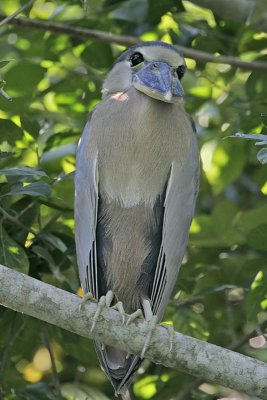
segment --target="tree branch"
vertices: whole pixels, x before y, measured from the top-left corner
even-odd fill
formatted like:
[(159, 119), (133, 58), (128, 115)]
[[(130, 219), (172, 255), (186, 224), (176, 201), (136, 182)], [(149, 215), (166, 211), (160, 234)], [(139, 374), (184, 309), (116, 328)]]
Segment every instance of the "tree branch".
[(4, 26), (3, 25), (8, 23), (18, 15), (24, 11), (28, 8), (33, 4), (35, 0), (29, 0), (29, 1), (12, 14), (3, 19), (0, 23), (0, 26)]
[[(112, 309), (105, 309), (101, 315), (93, 333), (89, 333), (93, 316), (96, 310), (96, 304), (91, 302), (86, 304), (83, 310), (79, 311), (81, 299), (77, 296), (0, 265), (0, 304), (16, 311), (21, 312), (55, 325), (82, 336), (95, 339), (108, 345), (114, 346), (134, 354), (140, 354), (147, 333), (148, 325), (145, 321), (133, 323), (128, 326), (122, 325), (120, 313)], [(169, 337), (168, 332), (163, 326), (157, 326), (151, 341), (151, 345), (146, 354), (146, 358), (170, 368), (174, 368), (215, 383), (262, 398), (267, 400), (267, 387), (266, 383), (267, 369), (267, 364), (257, 360), (175, 332), (173, 349), (169, 352)]]
[[(27, 27), (43, 31), (48, 31), (57, 34), (65, 34), (74, 37), (78, 37), (84, 39), (93, 39), (110, 43), (116, 43), (121, 45), (130, 46), (140, 42), (140, 39), (132, 36), (112, 34), (107, 32), (71, 26), (64, 24), (46, 22), (25, 18), (16, 18), (9, 21), (9, 24), (18, 26)], [(203, 62), (208, 62), (226, 64), (248, 70), (258, 70), (267, 71), (267, 62), (261, 61), (252, 61), (250, 62), (244, 61), (237, 57), (231, 56), (215, 56), (209, 53), (182, 46), (176, 45), (177, 49), (186, 57)], [(0, 14), (0, 20), (6, 17)]]

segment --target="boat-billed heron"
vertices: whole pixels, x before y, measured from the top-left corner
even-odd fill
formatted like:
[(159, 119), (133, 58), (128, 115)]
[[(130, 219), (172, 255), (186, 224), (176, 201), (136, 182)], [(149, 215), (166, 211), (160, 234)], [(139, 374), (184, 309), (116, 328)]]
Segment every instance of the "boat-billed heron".
[[(198, 186), (199, 172), (199, 157), (196, 136), (192, 121), (184, 110), (183, 103), (184, 92), (180, 82), (186, 70), (184, 60), (174, 46), (160, 42), (144, 42), (130, 48), (119, 57), (104, 81), (102, 92), (103, 98), (90, 115), (79, 143), (77, 155), (75, 206), (75, 228), (77, 257), (82, 287), (85, 293), (91, 293), (97, 301), (108, 292), (108, 299), (103, 299), (109, 304), (122, 303), (126, 313), (136, 315), (140, 309), (147, 320), (154, 316), (161, 320), (175, 284), (176, 278), (185, 253), (190, 225), (193, 217)], [(125, 391), (142, 359), (137, 356), (128, 356), (123, 351), (96, 343), (98, 357), (103, 368), (114, 387), (117, 394)]]

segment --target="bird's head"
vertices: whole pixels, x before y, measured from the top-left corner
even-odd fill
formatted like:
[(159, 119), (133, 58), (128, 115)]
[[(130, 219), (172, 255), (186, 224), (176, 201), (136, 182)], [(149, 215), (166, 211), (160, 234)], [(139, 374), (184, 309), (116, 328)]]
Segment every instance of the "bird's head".
[(174, 46), (161, 42), (147, 42), (141, 43), (130, 48), (119, 57), (105, 80), (102, 91), (104, 97), (108, 95), (120, 92), (126, 92), (132, 87), (152, 98), (169, 103), (176, 103), (180, 101), (184, 94), (181, 81), (186, 69), (185, 63), (183, 58)]

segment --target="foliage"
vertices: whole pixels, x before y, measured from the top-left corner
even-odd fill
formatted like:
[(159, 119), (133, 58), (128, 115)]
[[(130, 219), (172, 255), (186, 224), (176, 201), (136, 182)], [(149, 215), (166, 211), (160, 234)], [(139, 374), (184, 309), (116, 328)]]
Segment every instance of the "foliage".
[[(73, 209), (73, 172), (75, 168), (75, 148), (88, 114), (101, 97), (101, 85), (104, 77), (123, 47), (112, 44), (5, 24), (1, 29), (0, 46), (0, 89), (4, 86), (12, 101), (0, 95), (0, 225), (0, 262), (44, 281), (73, 292), (78, 291), (79, 287), (75, 257)], [(266, 127), (262, 124), (261, 115), (266, 113), (266, 72), (247, 71), (226, 65), (208, 63), (187, 59), (188, 70), (183, 83), (186, 94), (186, 109), (194, 117), (197, 127), (203, 170), (196, 214), (191, 228), (190, 245), (172, 300), (166, 314), (166, 320), (173, 323), (175, 328), (183, 333), (227, 347), (240, 343), (238, 350), (267, 361), (266, 347), (256, 349), (241, 341), (243, 337), (266, 318), (267, 254), (267, 165), (257, 164), (255, 148), (251, 142), (225, 138), (238, 132), (266, 135)], [(84, 2), (86, 10), (80, 0), (37, 0), (23, 13), (26, 17), (120, 34), (137, 36), (144, 41), (157, 39), (182, 45), (211, 53), (236, 56), (246, 60), (267, 60), (266, 50), (267, 35), (258, 31), (256, 26), (234, 23), (188, 1), (168, 0), (157, 2), (150, 0), (93, 0)], [(1, 309), (0, 330), (0, 353), (1, 399), (52, 399), (59, 398), (55, 389), (50, 357), (43, 334), (44, 326), (38, 321), (15, 314), (9, 310)], [(53, 327), (48, 327), (49, 339), (61, 384), (62, 395), (67, 399), (112, 398), (112, 389), (99, 369), (93, 343), (70, 333)], [(185, 393), (183, 399), (213, 399), (226, 396), (229, 390), (201, 383), (194, 378), (145, 362), (146, 372), (137, 375), (134, 390), (137, 399), (161, 399), (178, 398), (179, 393)], [(1, 0), (0, 12), (9, 15), (27, 2)]]
[[(267, 143), (267, 135), (255, 134), (247, 134), (237, 133), (234, 135), (230, 137), (235, 137), (245, 139), (251, 139), (256, 140), (258, 141), (254, 144), (259, 146), (263, 145), (266, 145)], [(266, 164), (267, 162), (267, 149), (265, 148), (263, 148), (257, 153), (257, 157), (259, 161), (263, 164)]]

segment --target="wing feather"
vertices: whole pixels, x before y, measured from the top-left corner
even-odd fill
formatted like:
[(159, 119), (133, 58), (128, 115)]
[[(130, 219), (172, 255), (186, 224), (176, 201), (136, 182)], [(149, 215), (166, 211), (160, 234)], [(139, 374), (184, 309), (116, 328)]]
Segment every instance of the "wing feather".
[(79, 272), (81, 282), (84, 292), (91, 291), (95, 298), (98, 299), (98, 280), (96, 242), (96, 232), (98, 201), (98, 184), (97, 161), (97, 154), (88, 157), (88, 147), (90, 136), (90, 118), (85, 127), (78, 146), (76, 161), (75, 188), (75, 229), (76, 249)]
[(192, 140), (191, 152), (189, 152), (188, 157), (183, 166), (177, 163), (173, 162), (170, 173), (167, 186), (164, 204), (164, 214), (162, 232), (162, 241), (153, 283), (151, 299), (153, 313), (157, 315), (161, 320), (175, 284), (178, 272), (184, 256), (188, 239), (189, 230), (194, 213), (199, 177), (199, 156), (195, 134)]

